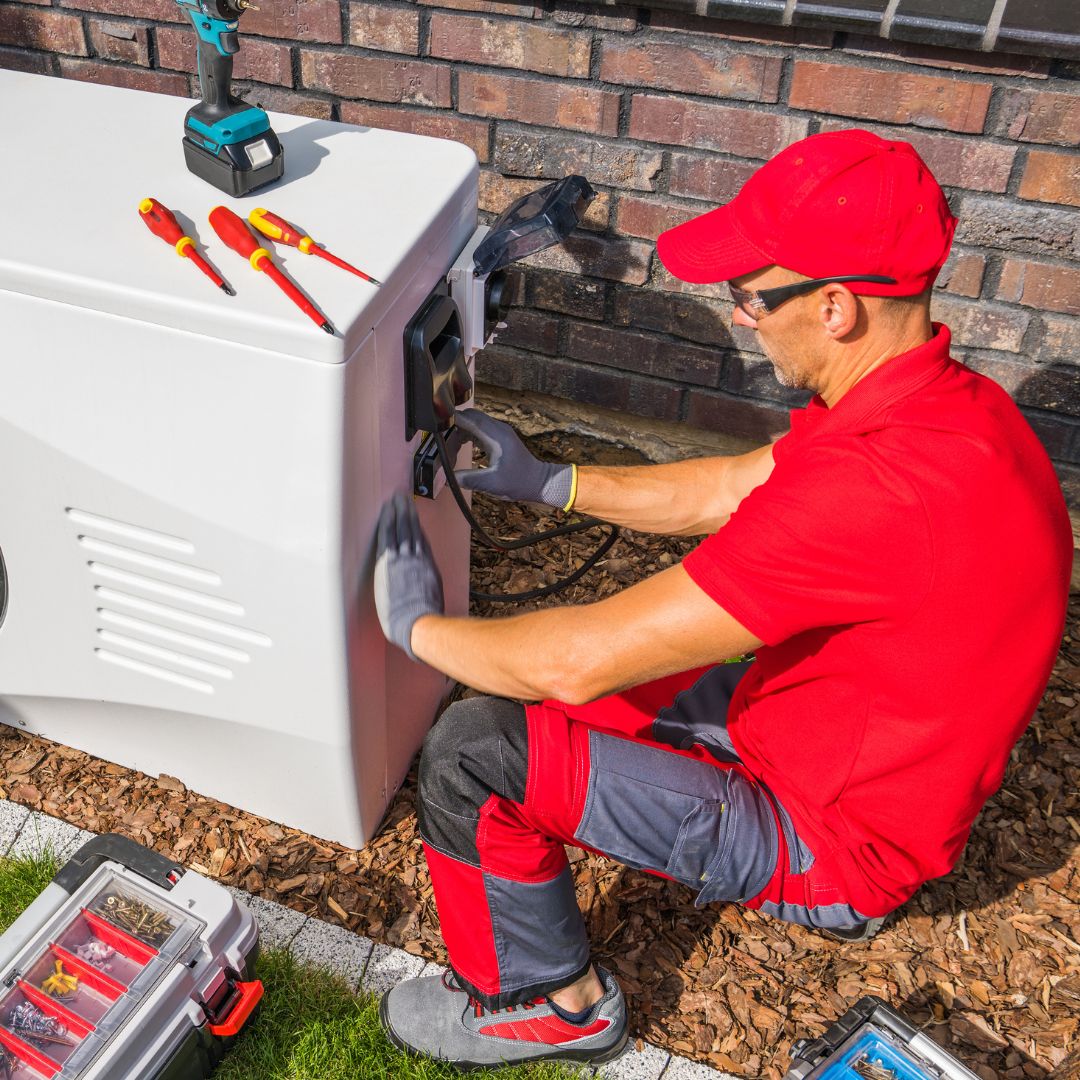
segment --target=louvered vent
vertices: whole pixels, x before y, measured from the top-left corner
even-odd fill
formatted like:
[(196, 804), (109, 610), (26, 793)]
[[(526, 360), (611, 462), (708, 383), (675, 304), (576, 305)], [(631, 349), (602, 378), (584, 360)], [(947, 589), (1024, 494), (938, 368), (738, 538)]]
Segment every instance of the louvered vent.
[(251, 661), (252, 651), (272, 646), (270, 637), (240, 624), (246, 612), (241, 604), (220, 595), (221, 576), (192, 563), (197, 551), (190, 541), (74, 508), (66, 509), (67, 518), (77, 527), (76, 537), (92, 579), (97, 617), (94, 653), (103, 662), (197, 692), (212, 694), (223, 683), (234, 679), (237, 668)]

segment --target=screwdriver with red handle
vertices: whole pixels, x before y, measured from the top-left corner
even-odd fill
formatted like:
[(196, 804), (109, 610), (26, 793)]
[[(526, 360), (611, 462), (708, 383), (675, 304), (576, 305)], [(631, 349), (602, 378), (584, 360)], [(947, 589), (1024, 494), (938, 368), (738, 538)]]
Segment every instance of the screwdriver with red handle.
[(381, 285), (381, 282), (327, 251), (316, 243), (311, 236), (305, 235), (285, 220), (263, 208), (256, 208), (249, 215), (249, 221), (254, 228), (264, 235), (279, 243), (298, 248), (301, 253), (316, 255), (343, 269), (348, 271), (377, 286)]
[(217, 206), (209, 215), (210, 223), (221, 240), (230, 248), (246, 258), (255, 270), (266, 273), (307, 316), (329, 334), (334, 334), (334, 330), (329, 321), (275, 265), (269, 252), (260, 246), (242, 218), (225, 206)]
[(180, 256), (189, 259), (220, 288), (229, 295), (235, 295), (235, 291), (226, 283), (197, 251), (194, 240), (184, 233), (173, 213), (156, 199), (149, 197), (142, 200), (139, 206), (140, 215), (148, 227), (154, 234), (172, 245)]

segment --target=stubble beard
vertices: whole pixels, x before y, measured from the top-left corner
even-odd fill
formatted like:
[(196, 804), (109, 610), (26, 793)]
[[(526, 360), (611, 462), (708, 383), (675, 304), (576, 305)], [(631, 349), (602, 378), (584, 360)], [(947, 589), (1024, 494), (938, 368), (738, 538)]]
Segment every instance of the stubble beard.
[(805, 369), (800, 369), (790, 365), (782, 364), (778, 358), (768, 347), (763, 345), (764, 351), (774, 370), (774, 375), (781, 386), (791, 389), (817, 391), (810, 373)]

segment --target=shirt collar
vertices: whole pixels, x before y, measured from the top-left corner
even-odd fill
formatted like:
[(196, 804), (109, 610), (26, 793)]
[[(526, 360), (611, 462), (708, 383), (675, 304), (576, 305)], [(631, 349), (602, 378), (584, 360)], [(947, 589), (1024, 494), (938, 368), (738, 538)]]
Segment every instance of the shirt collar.
[(949, 328), (943, 324), (933, 322), (934, 335), (926, 342), (885, 362), (858, 382), (830, 409), (819, 395), (814, 395), (807, 407), (807, 412), (813, 414), (812, 422), (821, 422), (828, 416), (830, 425), (841, 423), (845, 427), (857, 426), (881, 408), (903, 397), (940, 374), (949, 362), (951, 335)]

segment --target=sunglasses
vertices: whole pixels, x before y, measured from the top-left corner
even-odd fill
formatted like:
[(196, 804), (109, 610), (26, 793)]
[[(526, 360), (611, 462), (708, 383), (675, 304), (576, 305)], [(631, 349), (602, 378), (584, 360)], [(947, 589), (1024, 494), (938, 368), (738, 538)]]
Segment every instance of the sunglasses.
[(821, 278), (779, 287), (757, 291), (742, 289), (729, 283), (728, 287), (734, 303), (748, 316), (756, 321), (773, 312), (782, 304), (793, 298), (810, 293), (827, 284), (835, 283), (858, 282), (889, 284), (897, 284), (896, 279), (890, 277), (877, 275), (849, 275), (825, 278)]

